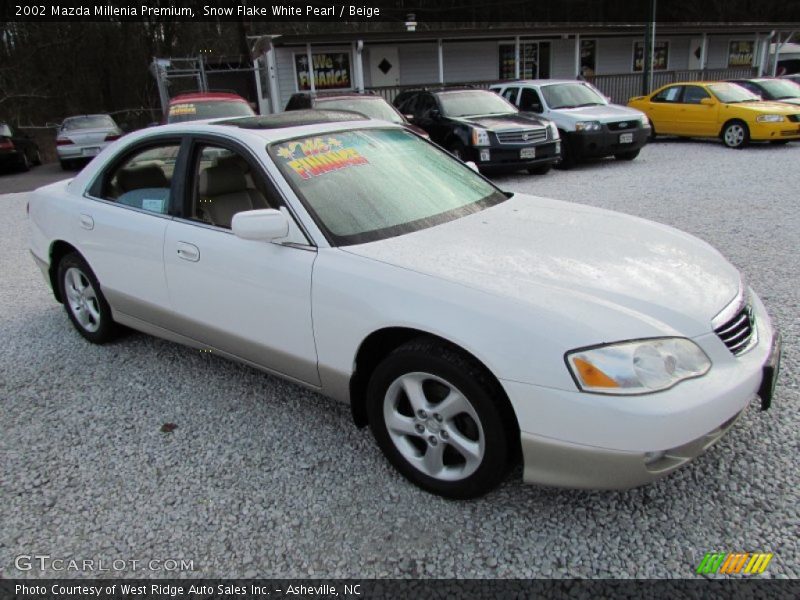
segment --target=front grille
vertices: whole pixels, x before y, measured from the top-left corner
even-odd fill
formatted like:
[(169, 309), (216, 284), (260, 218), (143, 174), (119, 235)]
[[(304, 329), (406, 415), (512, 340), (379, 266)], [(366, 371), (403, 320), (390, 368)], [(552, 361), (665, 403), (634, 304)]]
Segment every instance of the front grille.
[(606, 124), (610, 131), (619, 131), (632, 129), (636, 129), (638, 122), (637, 120), (628, 120), (626, 121), (622, 121), (610, 123)]
[(754, 339), (755, 329), (754, 319), (752, 309), (748, 304), (741, 310), (734, 317), (714, 330), (717, 335), (734, 355), (739, 355), (748, 349)]
[(800, 122), (800, 114), (795, 114), (791, 115), (788, 115), (788, 120), (792, 122)]
[(498, 142), (506, 144), (515, 144), (534, 143), (544, 141), (548, 139), (547, 128), (540, 128), (536, 129), (532, 129), (497, 132)]
[(791, 137), (800, 135), (800, 130), (782, 130), (780, 133), (781, 136), (786, 137)]

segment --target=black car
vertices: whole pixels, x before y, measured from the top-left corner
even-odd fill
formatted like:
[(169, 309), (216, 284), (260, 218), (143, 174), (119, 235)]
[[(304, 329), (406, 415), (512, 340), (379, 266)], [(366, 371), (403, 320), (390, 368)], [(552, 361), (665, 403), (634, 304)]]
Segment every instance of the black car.
[(487, 90), (467, 88), (443, 88), (432, 90), (424, 89), (403, 91), (396, 97), (394, 104), (412, 123), (427, 131), (433, 141), (463, 160), (472, 161), (481, 169), (512, 170), (526, 169), (529, 173), (544, 174), (560, 159), (560, 142), (557, 129), (550, 121), (521, 113), (518, 109), (504, 99)]
[(782, 102), (791, 104), (800, 105), (800, 85), (789, 80), (776, 78), (755, 78), (753, 79), (737, 79), (729, 80), (730, 83), (734, 83), (743, 87), (765, 100)]
[(41, 165), (41, 158), (39, 148), (35, 141), (30, 138), (27, 134), (5, 123), (0, 123), (0, 168), (5, 169), (15, 169), (25, 171), (29, 170), (32, 165)]
[(381, 97), (373, 94), (352, 92), (333, 92), (313, 94), (300, 92), (292, 95), (285, 109), (287, 111), (317, 108), (321, 109), (354, 111), (373, 119), (383, 120), (402, 125), (416, 134), (429, 139), (428, 134), (422, 129), (413, 125), (393, 106)]

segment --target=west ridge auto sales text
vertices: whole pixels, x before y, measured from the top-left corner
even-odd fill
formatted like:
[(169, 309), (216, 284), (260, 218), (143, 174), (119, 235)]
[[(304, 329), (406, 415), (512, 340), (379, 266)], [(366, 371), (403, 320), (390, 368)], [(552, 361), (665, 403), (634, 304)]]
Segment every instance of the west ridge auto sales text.
[[(283, 585), (280, 590), (252, 583), (248, 585), (218, 584), (214, 585), (184, 585), (162, 584), (137, 585), (123, 584), (96, 585), (62, 584), (48, 586), (15, 584), (15, 595), (45, 595), (49, 593), (55, 596), (63, 595), (72, 596), (99, 597), (103, 595), (114, 595), (118, 593), (127, 596), (136, 596), (143, 595), (178, 597), (186, 595), (218, 595), (222, 596), (243, 595), (268, 595), (273, 592), (286, 595), (301, 595), (338, 596), (340, 591), (337, 587), (329, 584), (307, 585), (309, 584)], [(361, 584), (342, 584), (341, 591), (343, 596), (362, 596)]]

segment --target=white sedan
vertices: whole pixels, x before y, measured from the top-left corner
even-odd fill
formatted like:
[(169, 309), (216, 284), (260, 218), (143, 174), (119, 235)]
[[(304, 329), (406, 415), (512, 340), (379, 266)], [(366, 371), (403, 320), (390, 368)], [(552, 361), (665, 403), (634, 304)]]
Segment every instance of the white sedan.
[(300, 111), (273, 116), (168, 125), (133, 133), (108, 148), (73, 180), (41, 188), (30, 196), (31, 252), (78, 332), (90, 342), (105, 343), (125, 326), (247, 363), (350, 404), (356, 425), (369, 425), (385, 457), (407, 478), (428, 491), (455, 498), (473, 497), (491, 491), (521, 459), (526, 482), (572, 487), (625, 488), (651, 482), (692, 460), (726, 433), (757, 394), (768, 408), (778, 368), (779, 342), (763, 304), (732, 266), (708, 244), (669, 227), (588, 206), (504, 192), (444, 151), (400, 127), (344, 112)]

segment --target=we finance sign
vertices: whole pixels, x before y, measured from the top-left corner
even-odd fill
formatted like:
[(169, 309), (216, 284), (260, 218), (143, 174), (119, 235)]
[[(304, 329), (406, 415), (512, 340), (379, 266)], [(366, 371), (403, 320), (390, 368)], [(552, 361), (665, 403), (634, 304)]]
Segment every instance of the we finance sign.
[(306, 91), (311, 90), (310, 77), (313, 72), (315, 90), (347, 89), (352, 87), (350, 56), (350, 52), (334, 52), (330, 53), (312, 53), (311, 58), (311, 65), (309, 65), (309, 56), (305, 54), (295, 54), (295, 64), (297, 85), (298, 91)]

